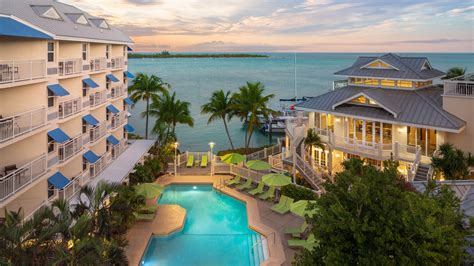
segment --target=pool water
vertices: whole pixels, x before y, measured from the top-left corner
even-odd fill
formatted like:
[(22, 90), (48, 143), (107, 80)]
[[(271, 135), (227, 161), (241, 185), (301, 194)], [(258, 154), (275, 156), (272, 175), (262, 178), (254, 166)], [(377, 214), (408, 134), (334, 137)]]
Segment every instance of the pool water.
[(231, 197), (214, 190), (211, 185), (171, 185), (166, 188), (158, 204), (177, 204), (186, 209), (186, 221), (182, 230), (166, 237), (155, 236), (151, 238), (142, 260), (142, 265), (251, 265), (259, 265), (267, 256), (267, 249), (266, 242), (258, 233), (248, 228), (248, 224), (245, 204)]

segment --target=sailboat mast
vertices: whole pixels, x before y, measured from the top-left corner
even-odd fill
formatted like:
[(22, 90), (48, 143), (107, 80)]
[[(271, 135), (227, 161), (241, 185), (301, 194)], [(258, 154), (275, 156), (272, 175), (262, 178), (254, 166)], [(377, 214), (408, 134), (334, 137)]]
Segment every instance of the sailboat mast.
[(297, 81), (296, 76), (297, 72), (296, 67), (296, 51), (294, 54), (294, 87), (295, 103), (297, 99)]

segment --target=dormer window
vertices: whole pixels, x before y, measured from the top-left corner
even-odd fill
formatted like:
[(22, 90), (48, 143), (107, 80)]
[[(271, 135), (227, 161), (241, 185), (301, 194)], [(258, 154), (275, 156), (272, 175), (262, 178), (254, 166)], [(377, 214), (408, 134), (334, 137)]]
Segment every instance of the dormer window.
[(79, 13), (66, 13), (66, 15), (73, 23), (83, 25), (89, 26), (90, 25), (88, 21), (84, 15), (85, 14)]
[(34, 10), (36, 14), (44, 18), (52, 19), (57, 20), (62, 20), (62, 18), (53, 6), (37, 5), (31, 5), (32, 9)]
[(428, 69), (432, 69), (432, 68), (429, 62), (426, 60), (422, 66), (421, 70), (422, 69), (423, 70)]
[(379, 59), (373, 61), (368, 64), (367, 64), (360, 68), (371, 69), (393, 69), (398, 70), (398, 69), (387, 63)]
[(53, 7), (50, 7), (47, 11), (42, 14), (43, 17), (46, 17), (52, 19), (61, 20), (61, 18), (59, 14), (57, 12)]
[(88, 22), (84, 15), (81, 15), (76, 21), (76, 23), (84, 25), (88, 25)]
[(93, 18), (89, 20), (92, 21), (94, 25), (102, 29), (109, 29), (109, 27), (105, 19), (99, 18)]

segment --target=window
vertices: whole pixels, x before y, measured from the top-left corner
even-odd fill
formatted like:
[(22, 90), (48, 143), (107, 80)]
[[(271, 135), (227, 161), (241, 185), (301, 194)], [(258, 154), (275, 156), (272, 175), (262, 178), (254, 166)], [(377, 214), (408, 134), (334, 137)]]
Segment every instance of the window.
[(83, 86), (82, 91), (82, 96), (85, 97), (87, 96), (87, 87), (85, 86)]
[(88, 45), (86, 44), (82, 44), (82, 60), (85, 61), (87, 60), (88, 54)]
[(106, 45), (106, 58), (109, 59), (110, 59), (110, 45)]
[(413, 87), (413, 83), (411, 81), (399, 80), (398, 83), (398, 87), (407, 88), (411, 88)]
[(111, 83), (112, 82), (108, 81), (106, 83), (106, 89), (109, 90), (111, 85)]
[(381, 86), (386, 87), (395, 87), (395, 81), (393, 80), (381, 80)]
[(55, 150), (55, 144), (54, 140), (50, 137), (48, 135), (48, 153), (54, 152)]
[(379, 80), (375, 79), (365, 79), (364, 82), (365, 85), (379, 85)]
[(127, 46), (124, 45), (123, 48), (123, 56), (126, 57), (127, 55)]
[(374, 68), (381, 69), (379, 68), (386, 69), (394, 69), (394, 67), (380, 60), (376, 60), (366, 66), (365, 68)]
[(54, 42), (48, 42), (47, 51), (48, 62), (54, 62), (55, 60), (55, 46)]
[(54, 107), (55, 97), (55, 96), (49, 89), (48, 91), (48, 107), (51, 108), (49, 107)]
[(82, 123), (82, 132), (84, 135), (87, 131), (88, 129), (88, 124), (84, 121)]
[(89, 24), (87, 20), (84, 15), (82, 15), (78, 17), (76, 21), (76, 23), (84, 25), (88, 25)]
[(50, 7), (49, 9), (45, 11), (42, 15), (43, 17), (57, 20), (62, 20), (61, 17), (53, 7)]
[(360, 96), (356, 98), (352, 100), (351, 99), (351, 103), (362, 104), (366, 104), (367, 100), (364, 96)]

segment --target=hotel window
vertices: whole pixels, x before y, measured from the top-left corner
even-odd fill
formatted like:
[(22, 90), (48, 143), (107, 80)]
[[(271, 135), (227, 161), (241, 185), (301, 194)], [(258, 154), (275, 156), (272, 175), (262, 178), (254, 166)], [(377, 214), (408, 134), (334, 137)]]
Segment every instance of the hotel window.
[(48, 153), (54, 152), (55, 150), (55, 144), (54, 140), (50, 137), (48, 135)]
[(356, 98), (352, 100), (351, 99), (351, 103), (362, 104), (366, 104), (367, 100), (364, 96), (360, 96)]
[(387, 124), (383, 123), (383, 143), (386, 144), (391, 144), (392, 142), (392, 126), (391, 124)]
[(320, 113), (315, 112), (314, 115), (314, 127), (316, 128), (320, 128), (321, 124), (320, 126)]
[(82, 44), (82, 60), (86, 61), (88, 56), (88, 51), (87, 47), (88, 48), (87, 44)]
[(49, 89), (48, 91), (48, 107), (54, 107), (54, 102), (55, 96)]
[(85, 86), (83, 86), (82, 91), (82, 96), (85, 97), (87, 96), (87, 87)]
[(412, 82), (411, 81), (399, 80), (398, 83), (398, 87), (407, 88), (412, 88), (413, 86)]
[(48, 42), (47, 47), (47, 56), (48, 62), (54, 62), (55, 52), (55, 46), (54, 42)]
[(123, 56), (126, 57), (127, 55), (127, 46), (123, 46)]
[(395, 81), (393, 80), (381, 80), (381, 86), (388, 87), (395, 87)]
[(84, 121), (82, 121), (82, 133), (85, 134), (86, 133), (88, 128), (88, 124)]
[(110, 45), (106, 45), (106, 59), (110, 59)]
[(371, 85), (371, 86), (375, 85), (379, 85), (379, 80), (375, 79), (365, 79), (364, 82), (365, 85)]

